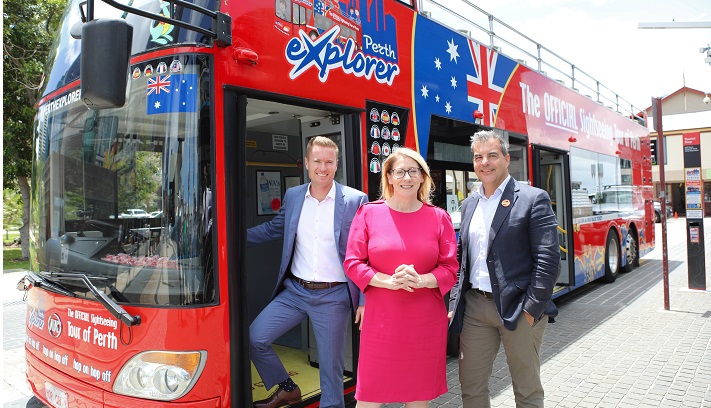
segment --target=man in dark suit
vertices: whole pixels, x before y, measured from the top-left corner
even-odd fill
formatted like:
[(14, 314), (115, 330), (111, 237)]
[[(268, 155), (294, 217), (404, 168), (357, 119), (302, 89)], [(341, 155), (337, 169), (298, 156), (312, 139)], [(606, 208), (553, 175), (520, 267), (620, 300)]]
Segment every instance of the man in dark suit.
[(559, 273), (559, 249), (557, 237), (557, 223), (548, 194), (543, 190), (517, 182), (507, 173), (510, 160), (507, 141), (494, 131), (481, 131), (472, 136), (471, 145), (475, 173), (482, 183), (480, 188), (462, 203), (462, 218), (458, 248), (460, 269), (458, 282), (451, 291), (449, 309), (454, 315), (451, 323), (460, 334), (459, 374), (462, 391), (462, 401), (465, 408), (490, 407), (488, 384), (499, 345), (503, 343), (512, 379), (517, 407), (543, 407), (544, 393), (540, 378), (540, 361), (539, 352), (545, 328), (549, 320), (557, 315), (557, 309), (550, 299)]
[(254, 402), (254, 408), (275, 408), (301, 401), (301, 390), (291, 379), (271, 345), (276, 339), (308, 317), (311, 321), (318, 350), (321, 392), (320, 407), (345, 407), (343, 377), (347, 327), (350, 317), (355, 313), (355, 322), (359, 323), (364, 307), (359, 306), (361, 294), (356, 285), (345, 276), (343, 265), (351, 222), (361, 204), (368, 201), (364, 193), (334, 181), (338, 163), (338, 146), (329, 138), (318, 136), (311, 139), (307, 146), (305, 165), (308, 171), (310, 183), (291, 188), (286, 191), (282, 207), (277, 215), (269, 222), (250, 228), (247, 233), (248, 245), (255, 245), (284, 238), (278, 281), (271, 301), (250, 325), (250, 356), (267, 389), (279, 386), (268, 398)]

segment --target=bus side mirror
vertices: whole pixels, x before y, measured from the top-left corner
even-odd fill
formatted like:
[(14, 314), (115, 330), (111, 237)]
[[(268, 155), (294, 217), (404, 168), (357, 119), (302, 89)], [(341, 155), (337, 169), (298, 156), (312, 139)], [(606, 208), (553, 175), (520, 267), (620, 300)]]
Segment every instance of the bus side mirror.
[(95, 19), (82, 24), (80, 73), (82, 100), (87, 107), (95, 110), (100, 109), (121, 107), (125, 104), (128, 75), (129, 61), (131, 50), (133, 28), (124, 19)]

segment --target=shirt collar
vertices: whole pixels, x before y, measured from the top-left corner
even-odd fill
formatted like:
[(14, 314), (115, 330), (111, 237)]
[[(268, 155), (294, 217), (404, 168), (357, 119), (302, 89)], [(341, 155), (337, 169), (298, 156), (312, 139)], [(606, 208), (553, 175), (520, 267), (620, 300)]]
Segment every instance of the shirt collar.
[[(327, 194), (327, 197), (332, 199), (335, 200), (336, 192), (335, 180), (332, 184), (331, 188)], [(310, 187), (311, 183), (309, 183), (305, 193), (305, 197), (312, 197), (310, 193)]]
[[(512, 176), (508, 175), (507, 176), (497, 188), (493, 195), (491, 196), (497, 196), (503, 194), (503, 191), (506, 185), (509, 181), (511, 177)], [(481, 198), (487, 198), (484, 194), (484, 187), (482, 183), (478, 188), (477, 193), (480, 197)]]

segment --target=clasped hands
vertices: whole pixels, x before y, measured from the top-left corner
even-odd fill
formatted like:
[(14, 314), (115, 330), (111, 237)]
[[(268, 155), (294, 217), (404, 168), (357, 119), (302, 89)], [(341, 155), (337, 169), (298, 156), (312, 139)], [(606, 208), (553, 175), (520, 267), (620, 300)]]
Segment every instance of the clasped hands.
[(396, 269), (389, 279), (390, 289), (395, 290), (403, 289), (412, 293), (415, 289), (426, 287), (425, 281), (422, 275), (418, 274), (413, 265), (403, 264), (396, 268)]

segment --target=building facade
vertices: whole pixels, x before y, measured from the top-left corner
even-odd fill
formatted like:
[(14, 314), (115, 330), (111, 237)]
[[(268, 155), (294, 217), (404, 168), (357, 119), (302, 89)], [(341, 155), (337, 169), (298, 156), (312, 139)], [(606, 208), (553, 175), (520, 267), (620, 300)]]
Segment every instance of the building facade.
[(703, 202), (704, 216), (711, 216), (711, 103), (711, 99), (704, 99), (709, 95), (701, 91), (687, 87), (683, 87), (673, 93), (662, 98), (662, 123), (664, 142), (664, 157), (659, 157), (658, 134), (654, 129), (651, 105), (646, 111), (652, 144), (653, 181), (655, 190), (655, 197), (659, 197), (662, 190), (660, 183), (660, 165), (664, 165), (665, 183), (664, 188), (667, 204), (672, 206), (674, 213), (683, 216), (686, 212), (686, 202), (687, 190), (685, 185), (684, 138), (698, 138), (700, 147), (702, 188), (701, 195)]

